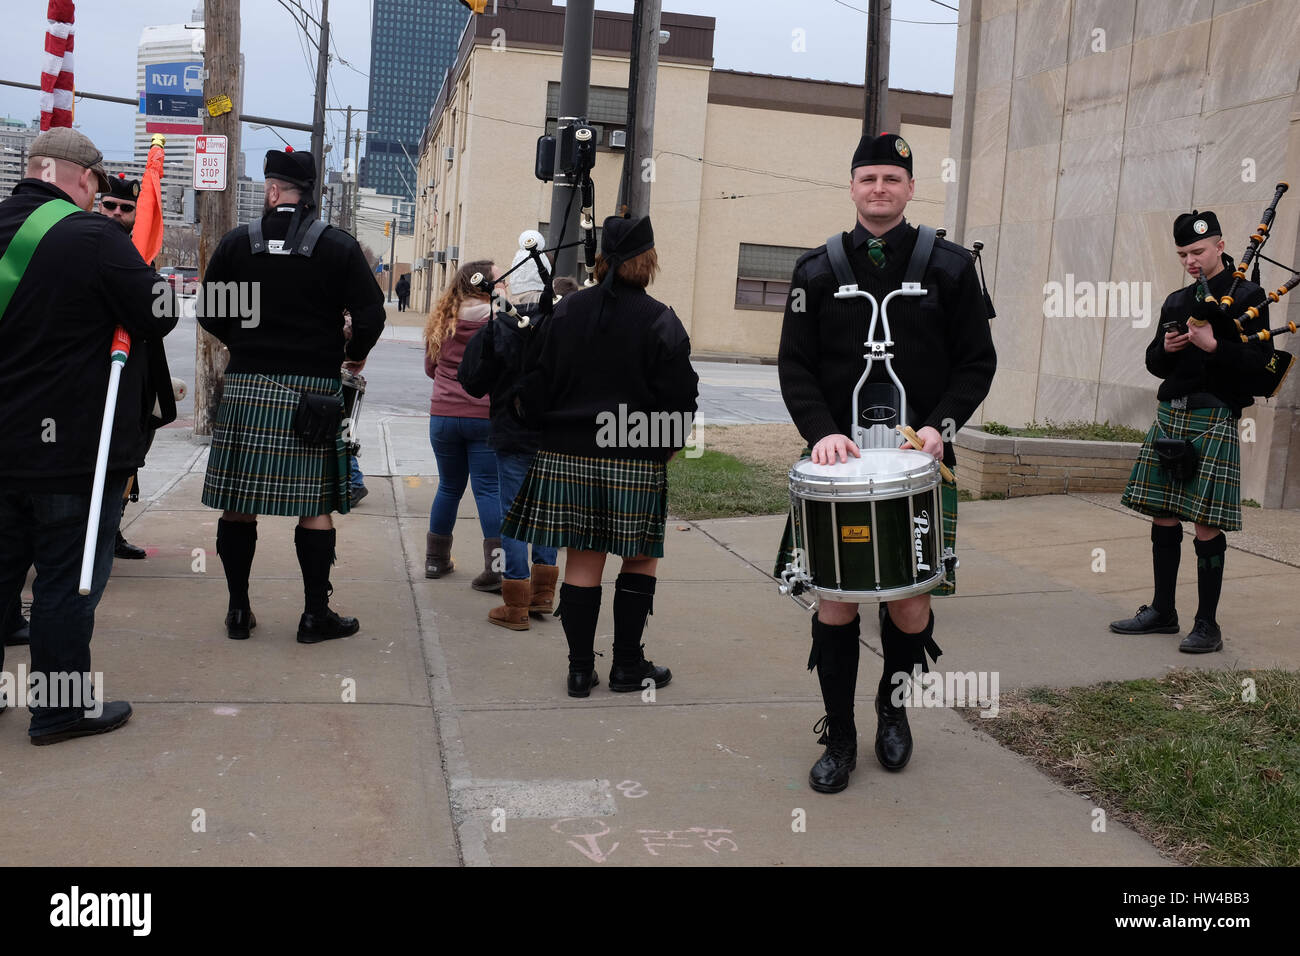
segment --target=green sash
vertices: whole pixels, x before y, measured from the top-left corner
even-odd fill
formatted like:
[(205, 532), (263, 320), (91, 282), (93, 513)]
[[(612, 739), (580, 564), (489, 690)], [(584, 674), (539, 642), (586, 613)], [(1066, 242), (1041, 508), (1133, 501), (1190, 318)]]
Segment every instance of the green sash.
[(1, 320), (40, 242), (52, 226), (67, 216), (81, 210), (70, 202), (60, 199), (51, 199), (32, 212), (15, 235), (0, 261), (0, 316)]

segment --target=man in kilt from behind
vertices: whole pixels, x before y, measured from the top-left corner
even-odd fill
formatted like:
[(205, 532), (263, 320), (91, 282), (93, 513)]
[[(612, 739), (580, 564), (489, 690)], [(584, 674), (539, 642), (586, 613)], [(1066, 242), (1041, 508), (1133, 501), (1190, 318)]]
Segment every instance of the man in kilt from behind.
[[(1222, 635), (1216, 617), (1227, 547), (1224, 532), (1241, 530), (1238, 422), (1243, 408), (1253, 404), (1249, 375), (1262, 367), (1273, 349), (1271, 342), (1241, 343), (1239, 330), (1218, 305), (1203, 301), (1206, 292), (1217, 301), (1233, 283), (1231, 258), (1226, 257), (1219, 223), (1214, 213), (1193, 211), (1176, 217), (1172, 233), (1178, 257), (1194, 282), (1169, 295), (1162, 306), (1160, 323), (1146, 352), (1146, 368), (1160, 379), (1157, 416), (1146, 437), (1121, 501), (1125, 506), (1152, 517), (1153, 599), (1129, 619), (1112, 622), (1109, 629), (1120, 634), (1178, 633), (1180, 628), (1174, 600), (1182, 543), (1182, 521), (1194, 522), (1199, 604), (1192, 629), (1178, 647), (1185, 653), (1207, 653), (1223, 649)], [(1262, 300), (1263, 289), (1242, 279), (1233, 293), (1234, 315)], [(1247, 334), (1268, 327), (1268, 310), (1261, 306), (1257, 320), (1243, 320)], [(1187, 444), (1163, 448), (1164, 461), (1156, 449), (1170, 440)]]
[[(260, 222), (236, 228), (223, 237), (206, 271), (198, 322), (230, 349), (202, 495), (203, 504), (223, 510), (216, 537), (229, 591), (226, 631), (231, 639), (247, 639), (256, 622), (249, 603), (249, 578), (257, 541), (257, 514), (298, 516), (295, 543), (304, 583), (305, 605), (296, 636), (301, 644), (355, 635), (360, 623), (328, 608), (336, 535), (330, 513), (349, 511), (349, 468), (341, 410), (340, 366), (359, 372), (384, 326), (383, 295), (356, 240), (343, 231), (326, 227), (310, 211), (316, 168), (310, 153), (269, 150), (265, 159), (266, 210)], [(305, 406), (311, 397), (340, 400), (312, 414)], [(352, 335), (344, 342), (344, 310), (352, 315)]]

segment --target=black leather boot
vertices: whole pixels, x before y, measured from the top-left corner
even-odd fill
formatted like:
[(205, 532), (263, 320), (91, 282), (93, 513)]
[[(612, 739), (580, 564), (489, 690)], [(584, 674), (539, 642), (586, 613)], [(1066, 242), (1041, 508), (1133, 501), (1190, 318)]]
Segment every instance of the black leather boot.
[(854, 700), (860, 652), (860, 616), (845, 625), (826, 625), (814, 616), (812, 623), (812, 647), (809, 659), (809, 668), (816, 668), (826, 713), (813, 730), (821, 734), (818, 743), (828, 748), (809, 772), (809, 784), (815, 791), (828, 793), (839, 792), (847, 787), (850, 773), (856, 767), (857, 733), (854, 717)]
[[(875, 743), (875, 752), (879, 763), (887, 770), (900, 771), (907, 765), (912, 754), (913, 743), (905, 705), (910, 678), (915, 664), (920, 663), (927, 673), (926, 651), (935, 659), (942, 653), (933, 640), (934, 617), (931, 613), (925, 629), (918, 633), (902, 632), (888, 614), (883, 619), (881, 636), (885, 670), (878, 685), (875, 706), (878, 720)], [(903, 705), (894, 704), (895, 697), (901, 697)]]
[(852, 718), (833, 721), (825, 715), (813, 728), (815, 733), (821, 733), (818, 743), (827, 746), (822, 756), (810, 770), (809, 783), (813, 790), (824, 793), (835, 793), (846, 789), (851, 773), (856, 767), (857, 731)]
[(613, 661), (609, 677), (609, 690), (617, 692), (630, 692), (643, 690), (646, 679), (653, 680), (655, 688), (666, 686), (672, 679), (671, 671), (667, 667), (657, 666), (645, 659), (641, 640), (648, 615), (653, 614), (653, 601), (656, 585), (656, 577), (641, 574), (621, 573), (617, 576), (614, 603), (614, 625)]
[(227, 582), (229, 597), (228, 611), (225, 622), (229, 639), (244, 640), (249, 638), (251, 629), (257, 625), (250, 608), (248, 592), (251, 567), (256, 551), (257, 523), (218, 519), (216, 551), (221, 558)]
[(356, 618), (340, 616), (328, 607), (328, 599), (332, 591), (329, 580), (329, 569), (335, 559), (336, 530), (332, 528), (327, 530), (308, 529), (298, 525), (295, 532), (295, 545), (304, 583), (305, 609), (299, 621), (297, 639), (299, 643), (310, 644), (353, 635), (359, 630), (359, 622)]
[(569, 665), (567, 692), (570, 697), (587, 698), (592, 688), (600, 683), (595, 668), (594, 642), (602, 595), (602, 586), (578, 587), (563, 582), (560, 589), (560, 602), (554, 614), (561, 619), (569, 649)]
[[(119, 559), (136, 560), (144, 559), (148, 556), (145, 550), (126, 541), (119, 527), (116, 533), (114, 549), (114, 556)], [(127, 502), (125, 497), (122, 501), (122, 513), (123, 517)]]

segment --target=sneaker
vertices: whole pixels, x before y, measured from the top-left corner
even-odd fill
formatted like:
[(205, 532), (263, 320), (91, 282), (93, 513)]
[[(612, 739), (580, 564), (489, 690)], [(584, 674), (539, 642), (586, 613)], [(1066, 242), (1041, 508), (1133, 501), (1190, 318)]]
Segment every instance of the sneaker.
[(1196, 618), (1192, 629), (1179, 645), (1179, 651), (1189, 653), (1206, 653), (1220, 651), (1223, 647), (1221, 629), (1217, 624)]
[(1174, 634), (1180, 631), (1176, 610), (1164, 615), (1152, 607), (1143, 604), (1139, 609), (1136, 615), (1129, 619), (1111, 622), (1109, 626), (1112, 632), (1123, 634), (1148, 634), (1153, 633)]

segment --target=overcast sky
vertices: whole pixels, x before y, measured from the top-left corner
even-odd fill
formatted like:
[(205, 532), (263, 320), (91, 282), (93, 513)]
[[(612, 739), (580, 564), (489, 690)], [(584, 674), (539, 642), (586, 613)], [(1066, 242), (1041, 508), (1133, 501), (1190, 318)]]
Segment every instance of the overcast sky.
[[(716, 68), (860, 83), (864, 73), (867, 0), (664, 0), (664, 11), (716, 17), (714, 57)], [(316, 52), (279, 0), (241, 0), (242, 42), (246, 70), (244, 113), (311, 123)], [(203, 0), (80, 0), (76, 6), (75, 80), (78, 89), (127, 97), (136, 97), (136, 53), (143, 26), (187, 22)], [(891, 87), (952, 93), (957, 13), (932, 0), (894, 0), (891, 39)], [(372, 0), (330, 0), (331, 48), (336, 57), (330, 68), (328, 106), (366, 106)], [(0, 78), (39, 84), (47, 0), (4, 0), (4, 23), (0, 46)], [(133, 158), (134, 109), (83, 99), (76, 106), (76, 124), (94, 140), (110, 161)], [(0, 114), (26, 122), (39, 115), (38, 93), (0, 86)], [(272, 131), (244, 126), (241, 147), (249, 155), (248, 173), (260, 178), (260, 153), (282, 144)], [(330, 139), (335, 145), (330, 166), (340, 166), (345, 115), (333, 111), (326, 115)], [(597, 0), (597, 9), (631, 13), (633, 0)], [(308, 148), (309, 132), (281, 131), (295, 147)], [(320, 0), (300, 0), (304, 6), (319, 16)], [(795, 30), (803, 30), (804, 52), (795, 51)], [(456, 0), (426, 0), (431, 3), (459, 5)]]

